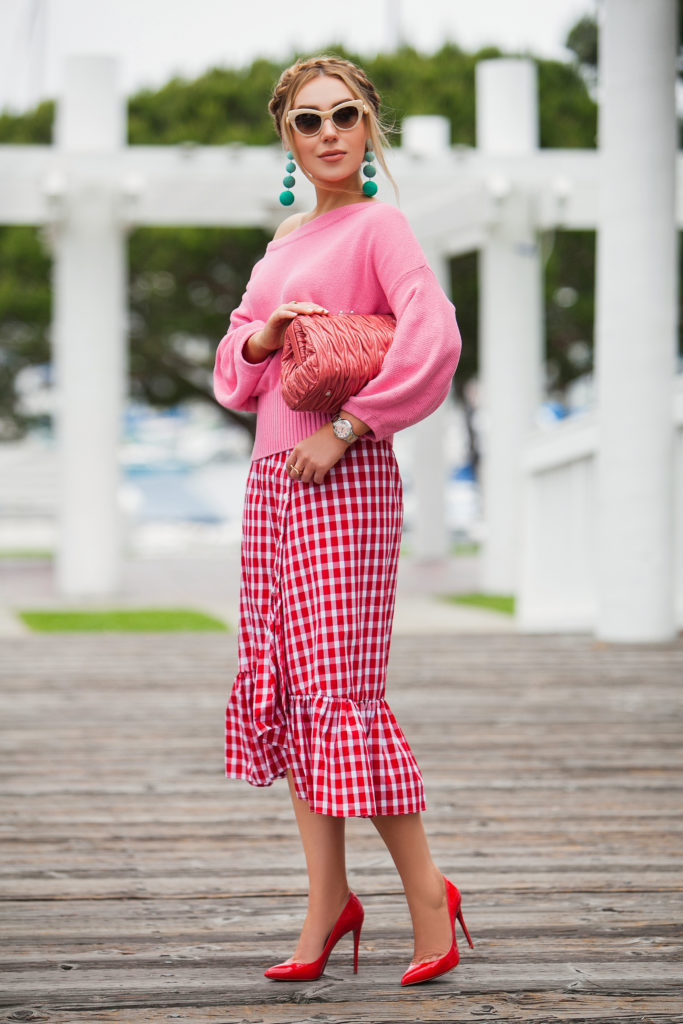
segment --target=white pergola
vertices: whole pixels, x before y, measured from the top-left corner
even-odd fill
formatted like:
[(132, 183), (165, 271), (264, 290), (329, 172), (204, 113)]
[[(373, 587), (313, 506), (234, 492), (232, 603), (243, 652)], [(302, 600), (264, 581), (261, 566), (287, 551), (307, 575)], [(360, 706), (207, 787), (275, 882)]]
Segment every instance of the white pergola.
[[(525, 60), (484, 61), (477, 68), (477, 149), (450, 149), (440, 118), (408, 118), (403, 145), (391, 158), (404, 209), (443, 283), (448, 257), (476, 249), (480, 251), (481, 361), (485, 422), (483, 481), (486, 529), (483, 583), (488, 590), (517, 593), (519, 625), (525, 629), (591, 629), (604, 639), (650, 641), (668, 639), (683, 622), (683, 390), (674, 377), (677, 295), (676, 223), (683, 219), (676, 207), (675, 0), (605, 0), (601, 45), (600, 149), (588, 152), (539, 150), (535, 65)], [(282, 214), (276, 200), (283, 156), (277, 147), (125, 146), (125, 105), (117, 89), (117, 63), (111, 58), (71, 58), (58, 108), (55, 146), (0, 146), (0, 223), (49, 225), (54, 253), (54, 328), (61, 480), (57, 585), (64, 595), (88, 597), (116, 592), (121, 558), (118, 445), (125, 390), (126, 231), (137, 225), (274, 225)], [(598, 228), (597, 409), (540, 435), (533, 424), (542, 395), (543, 333), (542, 268), (539, 239), (546, 230)], [(440, 558), (446, 551), (443, 500), (442, 412), (414, 429), (419, 503), (417, 550), (421, 558)]]

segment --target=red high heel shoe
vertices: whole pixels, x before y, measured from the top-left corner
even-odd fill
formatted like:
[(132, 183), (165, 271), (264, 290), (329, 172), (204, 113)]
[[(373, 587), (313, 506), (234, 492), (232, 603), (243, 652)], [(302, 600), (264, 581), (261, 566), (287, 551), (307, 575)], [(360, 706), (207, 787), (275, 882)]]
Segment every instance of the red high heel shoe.
[(275, 965), (265, 971), (265, 976), (273, 980), (286, 981), (311, 981), (316, 980), (323, 974), (328, 959), (333, 949), (340, 939), (351, 930), (354, 934), (354, 973), (358, 972), (358, 956), (360, 933), (364, 918), (363, 907), (355, 894), (351, 893), (347, 902), (332, 930), (327, 940), (321, 956), (317, 960), (310, 963), (287, 962)]
[(443, 974), (455, 967), (459, 961), (459, 954), (455, 934), (455, 921), (457, 917), (471, 949), (473, 945), (461, 911), (461, 895), (458, 889), (448, 880), (444, 878), (447, 899), (452, 929), (452, 945), (448, 952), (442, 957), (428, 962), (415, 964), (408, 968), (401, 980), (402, 986), (416, 984), (430, 980)]

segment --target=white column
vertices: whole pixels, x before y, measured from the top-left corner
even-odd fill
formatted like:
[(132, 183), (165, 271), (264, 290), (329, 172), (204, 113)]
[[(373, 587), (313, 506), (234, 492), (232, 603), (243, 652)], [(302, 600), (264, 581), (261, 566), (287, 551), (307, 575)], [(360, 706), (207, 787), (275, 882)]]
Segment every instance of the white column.
[[(449, 538), (446, 516), (446, 490), (448, 482), (448, 465), (446, 453), (446, 442), (448, 426), (448, 406), (452, 401), (450, 395), (436, 411), (413, 427), (413, 475), (416, 494), (416, 517), (414, 539), (415, 558), (422, 562), (442, 560), (448, 556)], [(451, 293), (447, 259), (436, 251), (431, 251), (427, 246), (426, 253), (430, 265), (446, 294)]]
[[(542, 266), (537, 235), (533, 223), (533, 197), (513, 191), (504, 177), (489, 181), (492, 198), (498, 205), (498, 215), (480, 255), (480, 373), (482, 382), (484, 434), (483, 438), (482, 485), (486, 531), (483, 554), (482, 586), (488, 592), (515, 593), (518, 586), (522, 481), (521, 456), (542, 396), (543, 334)], [(523, 156), (531, 153), (538, 147), (538, 122), (536, 67), (530, 60), (502, 59), (479, 62), (476, 69), (476, 128), (478, 149), (493, 156)]]
[(600, 44), (602, 106), (600, 111), (601, 199), (598, 244), (597, 376), (600, 425), (598, 447), (598, 636), (609, 641), (661, 641), (674, 634), (673, 537), (673, 450), (672, 377), (674, 369), (676, 322), (675, 154), (676, 150), (675, 59), (677, 36), (677, 4), (672, 0), (606, 0)]
[[(108, 595), (117, 587), (120, 556), (120, 526), (117, 499), (119, 477), (117, 460), (124, 386), (124, 334), (125, 264), (124, 237), (117, 218), (116, 197), (102, 170), (87, 174), (88, 156), (110, 154), (112, 161), (124, 142), (125, 107), (117, 91), (117, 64), (108, 57), (76, 57), (67, 61), (64, 89), (58, 108), (56, 139), (59, 155), (66, 157), (67, 172), (63, 219), (55, 231), (54, 302), (54, 326), (58, 403), (56, 428), (61, 460), (59, 541), (57, 557), (57, 584), (61, 593), (71, 596)], [(82, 157), (82, 167), (76, 162), (75, 156)]]
[[(414, 426), (411, 431), (413, 447), (413, 480), (416, 498), (416, 513), (414, 537), (415, 558), (423, 562), (441, 560), (447, 556), (449, 543), (446, 516), (446, 489), (448, 478), (446, 451), (447, 415), (448, 400), (429, 417)], [(414, 116), (405, 119), (402, 125), (402, 148), (416, 159), (437, 159), (450, 146), (450, 125), (447, 118), (439, 116)], [(447, 258), (425, 238), (422, 242), (429, 263), (446, 294), (450, 294), (450, 278)], [(419, 237), (419, 223), (415, 227)]]

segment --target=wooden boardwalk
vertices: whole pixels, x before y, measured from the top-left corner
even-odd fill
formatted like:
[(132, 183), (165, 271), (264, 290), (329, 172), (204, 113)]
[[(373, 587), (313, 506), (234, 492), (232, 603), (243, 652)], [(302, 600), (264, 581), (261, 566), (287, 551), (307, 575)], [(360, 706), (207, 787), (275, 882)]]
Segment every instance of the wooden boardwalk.
[(351, 940), (340, 943), (319, 983), (282, 985), (262, 978), (265, 966), (290, 954), (302, 915), (307, 880), (284, 783), (258, 791), (222, 776), (222, 712), (236, 657), (234, 637), (218, 635), (30, 637), (4, 640), (1, 660), (3, 741), (0, 1020), (68, 1024), (252, 1023), (259, 1024), (515, 1021), (520, 1022), (683, 1022), (683, 756), (682, 752), (683, 640), (667, 647), (608, 647), (584, 638), (493, 636), (396, 637), (394, 644), (389, 698), (424, 769), (429, 803), (426, 822), (439, 865), (459, 884), (475, 950), (461, 943), (462, 960), (456, 971), (426, 986), (402, 990), (398, 982), (411, 953), (409, 923), (392, 865), (369, 821), (349, 822), (350, 877), (366, 908), (359, 975), (352, 975)]

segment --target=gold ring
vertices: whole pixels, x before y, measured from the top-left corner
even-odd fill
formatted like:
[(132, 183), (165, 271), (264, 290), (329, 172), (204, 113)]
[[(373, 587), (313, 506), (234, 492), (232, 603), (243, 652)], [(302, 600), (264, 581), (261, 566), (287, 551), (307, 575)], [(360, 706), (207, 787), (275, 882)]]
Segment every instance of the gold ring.
[(301, 471), (295, 466), (294, 465), (290, 465), (289, 470), (290, 468), (290, 472), (296, 473), (298, 477), (299, 476), (301, 475)]

